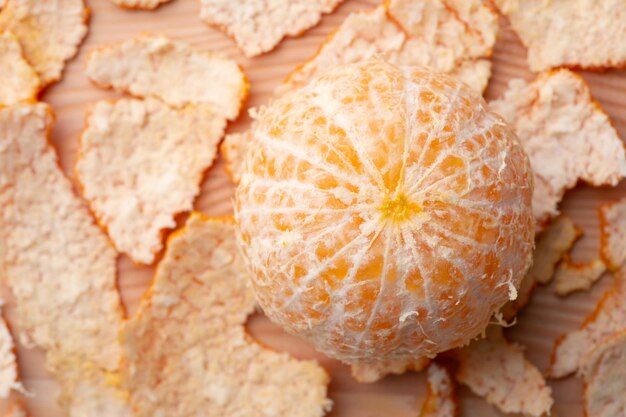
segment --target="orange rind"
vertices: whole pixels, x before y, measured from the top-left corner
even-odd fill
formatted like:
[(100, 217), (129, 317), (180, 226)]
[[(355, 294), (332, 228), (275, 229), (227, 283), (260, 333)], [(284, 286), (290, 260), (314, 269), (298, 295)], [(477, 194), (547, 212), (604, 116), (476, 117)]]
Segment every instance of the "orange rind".
[(431, 363), (431, 359), (424, 357), (405, 361), (387, 361), (370, 364), (355, 364), (351, 366), (351, 372), (352, 376), (357, 382), (364, 383), (371, 383), (379, 381), (388, 375), (399, 375), (409, 371), (413, 371), (418, 372), (424, 370)]
[(492, 314), (516, 296), (516, 291), (531, 262), (534, 231), (531, 211), (532, 175), (526, 154), (501, 119), (488, 111), (479, 93), (445, 75), (411, 67), (398, 67), (377, 59), (334, 68), (304, 88), (287, 93), (260, 112), (236, 193), (235, 211), (244, 254), (249, 262), (259, 304), (272, 321), (312, 342), (320, 351), (350, 364), (408, 360), (432, 355), (464, 344), (484, 330)]
[(598, 303), (594, 311), (585, 321), (579, 330), (567, 334), (558, 339), (553, 350), (549, 376), (556, 378), (564, 377), (579, 370), (581, 362), (588, 353), (603, 340), (625, 329), (626, 325), (626, 304), (624, 300), (626, 296), (626, 280), (624, 276), (625, 271), (619, 271), (612, 288), (607, 291)]
[(437, 71), (452, 74), (459, 73), (462, 80), (478, 91), (483, 92), (491, 73), (489, 62), (485, 59), (491, 56), (498, 28), (498, 16), (482, 0), (433, 0), (387, 0), (384, 5), (368, 12), (357, 12), (349, 15), (334, 34), (324, 43), (313, 57), (294, 70), (277, 90), (280, 93), (303, 86), (326, 70), (337, 65), (357, 62), (369, 59), (376, 55), (382, 56), (392, 64), (401, 65), (427, 67)]
[(538, 417), (549, 414), (553, 404), (552, 391), (537, 368), (526, 359), (520, 346), (508, 342), (502, 334), (501, 328), (492, 327), (488, 329), (486, 338), (473, 341), (466, 347), (456, 350), (455, 355), (460, 365), (456, 373), (457, 381), (467, 386), (476, 394), (506, 413), (519, 413), (525, 415)]
[(40, 83), (37, 74), (23, 56), (21, 47), (18, 41), (10, 31), (0, 32), (0, 74), (2, 74), (2, 81), (0, 84), (0, 105), (10, 105), (26, 101), (35, 101), (40, 89)]
[(165, 36), (144, 34), (126, 41), (95, 49), (88, 55), (86, 73), (90, 79), (100, 86), (112, 88), (119, 92), (127, 93), (140, 98), (152, 97), (161, 100), (171, 106), (181, 108), (190, 105), (206, 105), (212, 107), (214, 113), (233, 121), (238, 115), (242, 104), (247, 96), (249, 87), (246, 77), (236, 62), (217, 53), (196, 50), (186, 43), (173, 40)]
[(121, 387), (128, 391), (134, 411), (141, 416), (166, 415), (171, 417), (201, 415), (209, 417), (238, 416), (267, 416), (320, 417), (330, 408), (331, 403), (327, 398), (328, 375), (316, 362), (292, 359), (288, 354), (270, 351), (254, 341), (243, 328), (247, 318), (255, 309), (255, 297), (249, 286), (249, 275), (239, 251), (232, 219), (210, 219), (194, 212), (184, 228), (170, 236), (165, 254), (158, 266), (153, 282), (136, 315), (125, 324), (121, 332), (123, 355), (121, 370)]
[(427, 394), (426, 399), (421, 409), (419, 417), (457, 417), (459, 413), (456, 395), (455, 383), (447, 369), (433, 361), (427, 368)]
[(76, 172), (83, 194), (100, 223), (107, 231), (116, 248), (127, 254), (137, 263), (151, 264), (162, 247), (162, 231), (176, 227), (175, 215), (192, 210), (194, 200), (200, 191), (200, 184), (204, 173), (212, 164), (217, 154), (218, 145), (225, 128), (225, 119), (207, 106), (187, 106), (181, 109), (173, 108), (157, 100), (149, 98), (145, 100), (133, 99), (121, 99), (115, 102), (101, 101), (96, 103), (87, 117), (86, 127), (81, 136)]
[(584, 397), (585, 415), (589, 417), (616, 417), (626, 415), (626, 368), (626, 330), (601, 342), (584, 358), (581, 371), (585, 382)]
[(626, 260), (626, 199), (621, 200), (605, 204), (601, 206), (599, 212), (600, 216), (600, 228), (601, 256), (609, 269), (615, 271), (621, 268)]
[(583, 78), (568, 70), (559, 70), (541, 74), (535, 81), (528, 83), (522, 80), (512, 80), (502, 99), (490, 102), (491, 109), (502, 116), (519, 138), (530, 159), (535, 179), (535, 187), (533, 197), (533, 209), (538, 227), (542, 228), (552, 218), (559, 214), (558, 205), (566, 191), (574, 187), (580, 180), (594, 186), (615, 185), (626, 175), (626, 159), (623, 144), (607, 115), (591, 97), (588, 85)]
[(82, 0), (57, 0), (53, 1), (31, 0), (8, 0), (0, 12), (0, 31), (9, 30), (14, 34), (20, 43), (25, 57), (39, 76), (42, 85), (46, 86), (60, 79), (66, 61), (74, 56), (87, 33), (88, 10)]
[(111, 0), (111, 1), (122, 8), (131, 9), (153, 10), (157, 8), (161, 5), (172, 0)]
[(513, 30), (528, 49), (528, 63), (531, 70), (536, 72), (558, 67), (592, 69), (620, 68), (626, 65), (626, 44), (615, 40), (622, 39), (626, 30), (626, 4), (620, 0), (613, 0), (598, 2), (590, 2), (586, 1), (574, 3), (567, 0), (493, 0), (493, 2), (508, 19)]
[(224, 31), (235, 40), (237, 45), (247, 57), (252, 57), (271, 51), (280, 43), (283, 38), (297, 36), (312, 27), (318, 24), (324, 14), (330, 13), (344, 0), (241, 0), (237, 1), (225, 0), (201, 0), (201, 18), (207, 23)]
[(46, 350), (47, 367), (53, 371), (69, 361), (88, 361), (103, 369), (113, 370), (117, 368), (119, 356), (118, 329), (122, 319), (122, 310), (116, 284), (116, 252), (92, 218), (86, 206), (73, 192), (71, 184), (59, 168), (57, 156), (48, 141), (48, 133), (53, 118), (50, 106), (41, 103), (30, 105), (22, 104), (0, 109), (0, 207), (0, 262), (3, 278), (13, 292), (16, 302), (16, 314), (20, 331), (36, 345)]
[(567, 255), (559, 265), (554, 276), (554, 290), (557, 295), (564, 296), (577, 291), (584, 291), (589, 290), (594, 283), (601, 278), (606, 270), (606, 266), (602, 260), (596, 259), (587, 263), (574, 263)]

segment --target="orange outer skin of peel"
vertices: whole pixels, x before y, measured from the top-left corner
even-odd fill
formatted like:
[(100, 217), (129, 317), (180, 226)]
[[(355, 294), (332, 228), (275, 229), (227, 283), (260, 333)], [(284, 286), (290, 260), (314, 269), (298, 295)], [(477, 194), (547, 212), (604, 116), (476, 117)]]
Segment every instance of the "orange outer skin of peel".
[(493, 313), (513, 297), (530, 264), (534, 237), (531, 208), (532, 178), (529, 161), (514, 135), (499, 117), (489, 112), (483, 99), (464, 85), (445, 76), (420, 69), (399, 67), (375, 59), (332, 69), (300, 90), (289, 92), (261, 111), (243, 167), (241, 181), (236, 191), (235, 213), (239, 240), (249, 266), (257, 300), (269, 318), (290, 332), (311, 341), (319, 351), (348, 363), (371, 363), (428, 356), (465, 344), (484, 329)]

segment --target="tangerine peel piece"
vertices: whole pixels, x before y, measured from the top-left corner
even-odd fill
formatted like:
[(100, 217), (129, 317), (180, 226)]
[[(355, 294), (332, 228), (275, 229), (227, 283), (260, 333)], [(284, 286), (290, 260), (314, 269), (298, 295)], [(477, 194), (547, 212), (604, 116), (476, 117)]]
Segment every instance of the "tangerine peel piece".
[(533, 210), (538, 226), (543, 227), (547, 221), (559, 214), (558, 205), (567, 190), (572, 188), (581, 180), (593, 186), (609, 185), (614, 186), (626, 175), (626, 159), (623, 144), (607, 115), (591, 97), (588, 85), (583, 78), (568, 70), (557, 70), (539, 75), (535, 81), (528, 83), (522, 80), (512, 80), (503, 97), (490, 103), (491, 109), (502, 116), (517, 135), (530, 158), (535, 178), (535, 188), (533, 198)]
[(611, 39), (622, 39), (626, 30), (626, 4), (619, 0), (612, 0), (600, 2), (585, 1), (574, 4), (567, 0), (494, 0), (495, 4), (508, 19), (514, 31), (528, 50), (528, 63), (531, 70), (537, 72), (561, 66), (590, 69), (603, 69), (613, 67), (623, 67), (626, 63), (626, 45), (622, 42), (612, 42)]
[(245, 75), (236, 62), (217, 53), (196, 50), (186, 43), (173, 40), (165, 36), (143, 34), (123, 42), (95, 49), (88, 55), (86, 73), (91, 80), (103, 87), (111, 87), (117, 91), (128, 93), (134, 96), (144, 98), (150, 97), (157, 98), (172, 106), (179, 108), (189, 105), (198, 105), (205, 104), (211, 106), (215, 114), (220, 114), (232, 121), (236, 118), (243, 102), (247, 96), (249, 87)]
[(582, 373), (585, 384), (584, 395), (585, 415), (589, 417), (614, 417), (626, 415), (626, 368), (626, 331), (622, 331), (601, 343), (585, 357), (582, 363)]
[(0, 317), (0, 399), (7, 399), (13, 390), (22, 391), (24, 390), (22, 385), (18, 380), (18, 369), (15, 351), (15, 344), (7, 323), (4, 319)]
[(521, 347), (506, 340), (502, 334), (501, 328), (489, 328), (487, 332), (487, 337), (473, 341), (467, 346), (457, 350), (455, 355), (460, 363), (456, 375), (457, 381), (467, 386), (476, 394), (482, 397), (505, 413), (522, 413), (526, 415), (539, 417), (550, 412), (553, 402), (551, 389), (537, 368), (526, 359)]
[(236, 2), (228, 0), (201, 0), (201, 17), (205, 22), (222, 30), (232, 37), (247, 57), (253, 57), (272, 50), (280, 43), (283, 38), (297, 36), (306, 30), (316, 25), (321, 19), (323, 14), (331, 13), (343, 0), (240, 0)]
[(17, 317), (21, 329), (30, 340), (47, 351), (47, 365), (52, 371), (59, 365), (70, 361), (89, 361), (104, 369), (117, 369), (119, 355), (118, 328), (122, 318), (122, 310), (116, 284), (116, 253), (103, 232), (95, 223), (83, 202), (73, 193), (72, 186), (59, 167), (57, 156), (47, 140), (53, 117), (49, 106), (39, 103), (32, 105), (21, 104), (0, 109), (0, 205), (3, 209), (0, 213), (0, 263), (4, 277), (15, 297)]
[(203, 174), (212, 164), (216, 156), (218, 144), (225, 130), (225, 119), (206, 106), (190, 106), (180, 109), (173, 108), (157, 100), (121, 99), (115, 102), (101, 101), (96, 103), (87, 118), (87, 125), (81, 137), (76, 171), (83, 193), (99, 221), (106, 229), (118, 251), (126, 253), (137, 263), (151, 264), (162, 247), (162, 231), (176, 227), (175, 215), (192, 209), (194, 198), (198, 195)]
[(41, 86), (36, 73), (30, 65), (25, 59), (22, 53), (22, 49), (16, 37), (9, 31), (0, 32), (0, 74), (2, 74), (2, 83), (0, 83), (0, 105), (10, 105), (25, 101), (35, 101)]
[(368, 12), (356, 12), (349, 15), (334, 34), (323, 44), (315, 55), (290, 74), (283, 85), (276, 90), (279, 94), (304, 85), (326, 70), (337, 65), (363, 61), (380, 54), (393, 65), (424, 66), (437, 71), (457, 75), (477, 91), (482, 92), (490, 75), (490, 67), (481, 59), (490, 57), (498, 28), (498, 15), (480, 0), (431, 1), (427, 0), (389, 0), (385, 5)]
[(554, 290), (557, 295), (564, 296), (577, 291), (584, 291), (589, 290), (594, 283), (601, 278), (606, 270), (606, 266), (602, 260), (598, 259), (582, 264), (573, 262), (567, 255), (559, 265), (554, 276)]
[(609, 289), (599, 301), (595, 309), (587, 318), (580, 329), (567, 334), (558, 339), (555, 344), (552, 355), (552, 360), (549, 373), (551, 377), (557, 378), (564, 377), (580, 369), (581, 361), (589, 352), (603, 340), (624, 329), (626, 321), (626, 304), (624, 300), (626, 296), (626, 282), (625, 271), (619, 271), (613, 286)]
[(456, 395), (455, 383), (447, 369), (434, 362), (427, 367), (427, 394), (426, 399), (420, 411), (420, 417), (454, 417), (458, 416), (458, 409)]
[(617, 270), (623, 265), (626, 260), (626, 198), (625, 199), (602, 205), (599, 212), (600, 216), (600, 238), (601, 246), (600, 250), (601, 256), (609, 269), (613, 270)]
[(398, 375), (403, 374), (408, 371), (414, 371), (418, 372), (423, 370), (431, 363), (431, 359), (424, 357), (413, 360), (405, 361), (385, 361), (373, 364), (355, 364), (351, 365), (351, 375), (357, 382), (364, 383), (371, 383), (379, 381), (388, 375)]
[(114, 3), (122, 8), (133, 9), (153, 10), (161, 5), (172, 0), (110, 0)]
[(0, 12), (0, 30), (10, 30), (17, 38), (22, 47), (25, 57), (39, 76), (43, 87), (60, 79), (66, 61), (76, 54), (79, 46), (87, 33), (87, 27), (88, 11), (84, 4), (83, 0), (57, 0), (53, 1), (31, 0), (8, 0)]
[(163, 260), (159, 263), (152, 285), (137, 314), (125, 324), (122, 330), (123, 360), (121, 368), (122, 387), (128, 390), (133, 408), (141, 415), (165, 414), (172, 417), (198, 415), (219, 417), (237, 415), (312, 417), (322, 416), (331, 404), (326, 395), (329, 377), (316, 362), (296, 360), (284, 353), (277, 353), (264, 348), (247, 335), (244, 326), (247, 318), (255, 309), (255, 298), (249, 286), (249, 276), (237, 244), (232, 220), (208, 219), (194, 212), (184, 228), (170, 237)]

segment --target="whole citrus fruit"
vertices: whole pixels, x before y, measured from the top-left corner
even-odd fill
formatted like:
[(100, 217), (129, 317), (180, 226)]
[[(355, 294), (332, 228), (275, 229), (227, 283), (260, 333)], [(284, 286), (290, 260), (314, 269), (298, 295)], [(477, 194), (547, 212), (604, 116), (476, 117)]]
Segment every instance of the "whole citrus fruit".
[(528, 160), (516, 138), (499, 117), (489, 112), (483, 99), (466, 86), (443, 75), (416, 68), (394, 66), (378, 59), (334, 68), (301, 89), (288, 93), (261, 110), (236, 193), (236, 218), (240, 241), (251, 272), (258, 301), (268, 317), (289, 331), (312, 341), (318, 350), (351, 364), (406, 359), (435, 354), (466, 343), (484, 329), (493, 313), (513, 296), (531, 261), (534, 234), (531, 208), (532, 178)]

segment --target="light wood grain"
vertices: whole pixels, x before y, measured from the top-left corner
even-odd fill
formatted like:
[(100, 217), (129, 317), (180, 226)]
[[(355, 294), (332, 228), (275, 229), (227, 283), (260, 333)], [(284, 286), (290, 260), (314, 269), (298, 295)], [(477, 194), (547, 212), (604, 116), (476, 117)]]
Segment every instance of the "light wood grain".
[[(85, 53), (94, 46), (126, 39), (140, 32), (163, 33), (188, 42), (201, 49), (220, 51), (237, 60), (248, 74), (252, 87), (248, 107), (265, 103), (274, 88), (292, 68), (314, 53), (321, 42), (350, 12), (375, 6), (378, 1), (348, 0), (334, 13), (325, 17), (319, 26), (305, 33), (303, 37), (284, 41), (274, 52), (252, 59), (245, 59), (227, 36), (199, 21), (199, 0), (176, 0), (153, 12), (130, 11), (117, 8), (110, 0), (90, 0), (89, 5), (92, 11), (90, 33), (78, 56), (68, 64), (62, 82), (51, 87), (41, 98), (54, 106), (57, 122), (52, 132), (52, 140), (60, 156), (63, 169), (72, 177), (78, 137), (89, 105), (96, 100), (118, 94), (96, 88), (86, 78), (83, 71)], [(319, 355), (306, 343), (287, 335), (263, 317), (255, 316), (249, 321), (248, 328), (253, 335), (268, 346), (293, 353), (296, 357), (318, 359), (331, 373), (330, 395), (335, 402), (331, 417), (408, 417), (417, 415), (425, 389), (423, 375), (413, 374), (387, 378), (376, 384), (358, 384), (352, 380), (347, 367)], [(511, 338), (526, 345), (528, 357), (542, 369), (546, 368), (554, 339), (563, 333), (577, 327), (610, 281), (605, 277), (592, 291), (560, 299), (544, 289), (537, 291), (531, 305), (521, 316), (518, 325), (506, 331)], [(597, 254), (598, 234), (597, 208), (600, 203), (626, 195), (626, 184), (614, 188), (596, 189), (581, 187), (569, 193), (562, 206), (587, 233), (574, 254), (581, 260), (593, 258)], [(55, 417), (63, 415), (55, 404), (56, 385), (43, 368), (43, 354), (35, 349), (28, 349), (20, 344), (18, 350), (21, 373), (26, 386), (35, 396), (26, 400), (33, 417)], [(530, 79), (534, 76), (526, 69), (524, 49), (502, 21), (503, 26), (494, 55), (494, 72), (486, 97), (491, 98), (500, 96), (509, 79), (519, 77)], [(591, 85), (593, 94), (611, 116), (622, 137), (626, 137), (626, 71), (611, 71), (603, 74), (582, 73)], [(195, 208), (209, 215), (225, 215), (231, 213), (233, 191), (220, 160), (207, 174)], [(132, 314), (151, 278), (153, 267), (136, 267), (123, 255), (119, 261), (119, 283), (128, 313)], [(572, 378), (561, 381), (551, 381), (556, 401), (555, 411), (559, 416), (578, 417), (583, 415), (581, 405), (581, 386), (578, 380)], [(464, 389), (460, 389), (463, 415), (487, 417), (502, 415)], [(229, 127), (229, 131), (243, 130), (250, 122), (245, 113)], [(6, 291), (8, 320), (13, 322), (13, 303)]]

